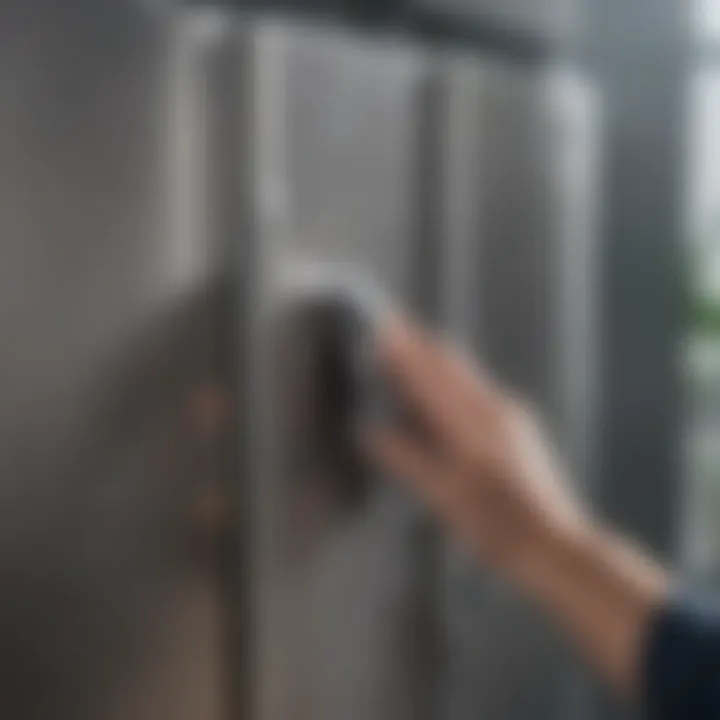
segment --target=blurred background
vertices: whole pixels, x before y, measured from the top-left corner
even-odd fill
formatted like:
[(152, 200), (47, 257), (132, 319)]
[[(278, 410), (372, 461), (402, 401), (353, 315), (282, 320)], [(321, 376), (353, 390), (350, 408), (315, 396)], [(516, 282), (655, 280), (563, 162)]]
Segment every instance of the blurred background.
[(202, 720), (415, 720), (611, 718), (619, 713), (546, 620), (472, 562), (398, 486), (373, 476), (345, 444), (359, 401), (348, 389), (340, 338), (322, 333), (316, 315), (296, 320), (311, 287), (330, 287), (331, 298), (347, 298), (350, 286), (373, 284), (463, 345), (542, 409), (582, 491), (602, 515), (699, 583), (720, 578), (720, 274), (720, 2), (713, 0), (281, 0), (185, 4), (162, 0), (0, 0), (0, 710), (6, 718)]

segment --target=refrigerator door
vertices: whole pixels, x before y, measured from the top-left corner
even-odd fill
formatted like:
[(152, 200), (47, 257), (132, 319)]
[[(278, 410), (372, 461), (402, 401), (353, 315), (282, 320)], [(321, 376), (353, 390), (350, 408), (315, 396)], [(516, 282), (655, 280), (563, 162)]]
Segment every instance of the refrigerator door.
[[(256, 609), (253, 641), (257, 686), (255, 715), (258, 720), (409, 718), (413, 715), (414, 627), (412, 576), (417, 559), (412, 540), (417, 514), (397, 486), (375, 481), (361, 502), (342, 503), (333, 486), (348, 481), (321, 460), (302, 462), (304, 439), (291, 434), (316, 425), (318, 395), (304, 391), (296, 374), (314, 348), (281, 329), (298, 300), (298, 287), (329, 282), (342, 286), (351, 277), (376, 281), (402, 301), (412, 289), (415, 258), (412, 229), (415, 188), (413, 177), (418, 96), (423, 82), (423, 58), (410, 48), (325, 31), (261, 24), (255, 34), (253, 100), (257, 223), (250, 310), (250, 345), (254, 352), (250, 378), (252, 434), (249, 480), (252, 494), (253, 604)], [(288, 415), (299, 412), (304, 422), (287, 424)]]
[(196, 168), (202, 166), (203, 127), (194, 120), (179, 130), (175, 80), (201, 70), (200, 56), (213, 34), (188, 35), (167, 13), (131, 2), (44, 2), (3, 2), (0, 35), (5, 61), (0, 72), (0, 148), (2, 352), (0, 361), (2, 445), (0, 574), (4, 579), (0, 602), (0, 706), (4, 716), (21, 718), (148, 718), (174, 720), (224, 717), (224, 680), (221, 576), (216, 555), (214, 515), (222, 471), (222, 429), (215, 426), (223, 403), (227, 348), (222, 321), (226, 317), (227, 289), (217, 278), (222, 254), (207, 232), (174, 232), (187, 221), (177, 215), (176, 194), (191, 205), (203, 180), (171, 162), (179, 146), (198, 148)]
[[(592, 122), (593, 105), (589, 93), (560, 74), (456, 55), (444, 58), (441, 72), (445, 80), (445, 213), (441, 228), (445, 243), (443, 319), (456, 338), (465, 342), (495, 374), (535, 403), (578, 469), (586, 470), (588, 442), (592, 431), (592, 408), (587, 389), (592, 387), (593, 314), (592, 209), (595, 201), (592, 156), (597, 143)], [(444, 632), (448, 651), (442, 707), (448, 718), (493, 717), (559, 717), (577, 708), (572, 694), (577, 686), (549, 625), (506, 588), (479, 572), (473, 560), (450, 542), (445, 549), (441, 588)]]
[(250, 449), (254, 607), (258, 609), (251, 646), (258, 674), (257, 718), (472, 717), (557, 717), (573, 708), (575, 684), (553, 631), (510, 592), (478, 571), (476, 564), (450, 541), (434, 538), (426, 520), (392, 484), (375, 481), (361, 504), (343, 504), (333, 483), (343, 475), (307, 458), (318, 426), (313, 388), (304, 387), (303, 363), (312, 364), (312, 347), (289, 332), (282, 320), (302, 295), (296, 288), (343, 283), (346, 277), (373, 275), (402, 300), (436, 292), (441, 323), (503, 378), (538, 404), (565, 445), (574, 444), (576, 427), (591, 431), (591, 407), (577, 400), (576, 384), (591, 377), (592, 335), (592, 143), (589, 104), (546, 71), (464, 56), (420, 54), (418, 50), (317, 31), (264, 24), (255, 33), (253, 58), (256, 230), (248, 341), (254, 352), (249, 385), (254, 424)]

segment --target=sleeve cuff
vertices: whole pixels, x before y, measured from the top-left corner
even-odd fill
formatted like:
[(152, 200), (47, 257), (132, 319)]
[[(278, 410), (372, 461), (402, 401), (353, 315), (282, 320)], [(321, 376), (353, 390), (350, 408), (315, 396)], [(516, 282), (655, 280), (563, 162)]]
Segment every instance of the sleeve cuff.
[(649, 720), (692, 720), (696, 718), (720, 718), (720, 612), (717, 604), (706, 598), (679, 596), (674, 597), (663, 607), (658, 610), (651, 622), (645, 653), (644, 672), (644, 693), (646, 716)]

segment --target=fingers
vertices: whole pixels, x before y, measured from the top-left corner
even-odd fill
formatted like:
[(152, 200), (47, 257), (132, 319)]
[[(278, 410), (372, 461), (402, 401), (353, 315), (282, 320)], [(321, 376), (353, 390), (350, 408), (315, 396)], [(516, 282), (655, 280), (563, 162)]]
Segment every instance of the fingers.
[(388, 319), (381, 333), (380, 344), (380, 358), (397, 384), (402, 396), (411, 404), (411, 409), (419, 413), (421, 424), (428, 427), (431, 432), (440, 433), (443, 440), (456, 440), (459, 434), (465, 434), (468, 411), (479, 411), (490, 398), (492, 383), (463, 356), (446, 348), (426, 335), (410, 322), (397, 315)]
[(445, 352), (443, 367), (446, 385), (458, 403), (460, 407), (471, 410), (476, 413), (491, 409), (495, 406), (498, 393), (497, 385), (486, 371), (475, 363), (460, 349), (456, 347)]
[(396, 316), (389, 320), (383, 329), (380, 342), (380, 359), (396, 384), (402, 396), (410, 405), (412, 410), (419, 414), (420, 424), (427, 427), (431, 432), (446, 435), (448, 429), (452, 424), (453, 408), (443, 395), (442, 382), (442, 362), (437, 349), (416, 327)]
[(437, 462), (430, 453), (421, 448), (416, 442), (398, 432), (387, 431), (375, 431), (366, 438), (369, 452), (374, 461), (387, 471), (412, 485), (414, 489), (425, 495), (436, 493), (432, 488), (438, 484), (437, 477), (439, 468)]
[(475, 503), (471, 485), (464, 481), (463, 477), (441, 461), (433, 456), (411, 439), (396, 433), (379, 433), (368, 438), (369, 451), (371, 456), (386, 470), (408, 484), (413, 492), (452, 530), (472, 548), (475, 542), (476, 526)]
[(457, 504), (457, 490), (452, 479), (439, 460), (423, 448), (414, 440), (399, 433), (387, 432), (376, 432), (367, 439), (370, 455), (383, 469), (409, 485), (412, 491), (420, 496), (421, 500), (444, 516), (450, 516), (453, 506)]

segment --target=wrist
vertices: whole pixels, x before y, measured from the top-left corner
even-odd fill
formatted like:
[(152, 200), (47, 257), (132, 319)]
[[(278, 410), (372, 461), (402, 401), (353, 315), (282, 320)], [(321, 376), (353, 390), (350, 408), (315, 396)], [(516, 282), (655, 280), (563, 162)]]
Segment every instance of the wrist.
[(524, 559), (513, 567), (513, 580), (520, 591), (531, 597), (548, 611), (579, 641), (589, 658), (613, 685), (631, 695), (636, 694), (648, 627), (655, 609), (664, 602), (668, 591), (668, 574), (645, 554), (589, 518), (578, 517), (575, 522), (562, 522), (546, 527)]

